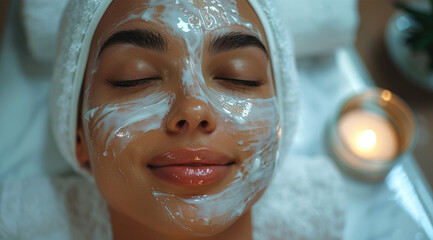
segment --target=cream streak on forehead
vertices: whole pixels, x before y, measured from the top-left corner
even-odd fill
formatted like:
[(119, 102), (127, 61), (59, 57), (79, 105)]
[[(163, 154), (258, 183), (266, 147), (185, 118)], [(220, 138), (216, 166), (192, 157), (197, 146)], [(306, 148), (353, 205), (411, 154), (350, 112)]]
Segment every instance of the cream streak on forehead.
[[(193, 31), (206, 31), (213, 30), (220, 27), (228, 26), (234, 24), (245, 25), (248, 29), (252, 29), (252, 24), (248, 23), (242, 24), (239, 20), (239, 16), (236, 5), (236, 2), (232, 0), (221, 1), (217, 0), (176, 0), (174, 5), (172, 0), (152, 0), (148, 3), (144, 5), (149, 8), (142, 14), (141, 18), (146, 21), (153, 21), (156, 19), (160, 20), (162, 24), (170, 26), (172, 30), (176, 32), (180, 31), (186, 33)], [(161, 12), (158, 9), (164, 8)]]

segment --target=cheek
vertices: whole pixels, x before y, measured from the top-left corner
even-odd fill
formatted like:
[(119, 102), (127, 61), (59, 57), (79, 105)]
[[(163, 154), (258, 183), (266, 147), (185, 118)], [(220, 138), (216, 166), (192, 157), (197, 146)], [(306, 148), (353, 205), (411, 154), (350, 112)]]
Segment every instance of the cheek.
[(278, 115), (276, 98), (274, 97), (266, 99), (249, 99), (245, 100), (233, 97), (221, 96), (217, 98), (215, 96), (212, 101), (215, 109), (219, 112), (221, 124), (225, 127), (225, 131), (231, 133), (235, 144), (237, 145), (240, 151), (247, 152), (251, 154), (259, 152), (266, 148), (274, 146), (278, 142), (279, 122), (279, 115)]
[(159, 229), (161, 233), (166, 229), (162, 229), (162, 227), (166, 228), (173, 224), (167, 219), (166, 210), (162, 208), (161, 204), (156, 200), (152, 194), (152, 182), (141, 179), (137, 180), (134, 175), (125, 177), (118, 169), (113, 159), (105, 159), (106, 162), (96, 161), (94, 173), (94, 178), (99, 191), (108, 204), (110, 208), (139, 222), (145, 226), (155, 230)]
[[(141, 151), (145, 151), (154, 147), (152, 140), (161, 133), (163, 120), (171, 107), (174, 97), (168, 94), (157, 94), (134, 101), (124, 103), (104, 105), (85, 111), (85, 134), (88, 141), (93, 174), (99, 190), (108, 203), (110, 207), (141, 221), (147, 226), (162, 225), (166, 224), (164, 211), (152, 195), (152, 182), (147, 175), (142, 173), (142, 166), (139, 166), (140, 156), (147, 155)], [(142, 146), (148, 142), (149, 146)], [(142, 216), (154, 216), (151, 218)]]
[[(219, 111), (225, 131), (229, 132), (240, 153), (242, 161), (239, 174), (241, 181), (235, 179), (231, 187), (237, 189), (244, 194), (246, 198), (255, 194), (266, 186), (271, 178), (276, 164), (276, 159), (279, 137), (279, 117), (277, 109), (277, 101), (275, 97), (264, 99), (252, 99), (244, 100), (231, 97), (221, 97), (216, 101), (214, 101), (215, 108)], [(250, 192), (248, 190), (244, 193), (244, 189), (255, 189)]]
[[(130, 206), (120, 203), (126, 201), (153, 199), (150, 192), (149, 182), (146, 174), (143, 174), (143, 169), (140, 164), (141, 157), (147, 155), (147, 151), (152, 150), (152, 139), (161, 134), (161, 129), (164, 118), (171, 107), (171, 103), (174, 98), (168, 94), (154, 94), (141, 99), (124, 103), (103, 105), (89, 110), (85, 114), (85, 133), (87, 141), (89, 144), (89, 151), (93, 175), (101, 192), (107, 200), (113, 206)], [(141, 143), (138, 147), (137, 142)]]
[(141, 99), (124, 103), (105, 105), (91, 109), (84, 115), (87, 123), (87, 131), (92, 146), (90, 150), (91, 154), (98, 159), (109, 158), (118, 159), (127, 147), (131, 141), (140, 136), (153, 131), (159, 131), (162, 126), (162, 121), (167, 114), (171, 107), (171, 102), (175, 98), (168, 94), (160, 93), (162, 94), (153, 94)]

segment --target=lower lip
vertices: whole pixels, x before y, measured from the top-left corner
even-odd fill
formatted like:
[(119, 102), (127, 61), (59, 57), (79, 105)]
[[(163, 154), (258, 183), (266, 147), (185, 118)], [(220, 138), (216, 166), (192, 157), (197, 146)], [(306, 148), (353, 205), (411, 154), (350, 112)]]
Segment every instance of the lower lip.
[(172, 184), (182, 186), (205, 186), (213, 184), (221, 180), (230, 173), (231, 165), (219, 165), (197, 166), (190, 166), (176, 165), (174, 166), (166, 166), (162, 167), (150, 168), (153, 174), (160, 179)]

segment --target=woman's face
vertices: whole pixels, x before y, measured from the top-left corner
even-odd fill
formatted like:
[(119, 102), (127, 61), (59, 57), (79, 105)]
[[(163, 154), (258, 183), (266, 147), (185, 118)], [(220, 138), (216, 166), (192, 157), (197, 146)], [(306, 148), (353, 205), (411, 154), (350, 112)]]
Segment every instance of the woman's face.
[(84, 149), (85, 154), (79, 154), (79, 161), (90, 160), (91, 169), (99, 189), (111, 208), (158, 232), (184, 233), (208, 236), (222, 231), (242, 215), (259, 197), (267, 185), (274, 170), (279, 134), (279, 120), (266, 38), (260, 22), (247, 1), (214, 0), (115, 0), (105, 13), (94, 35), (85, 77), (82, 112), (82, 127), (77, 131), (85, 137), (85, 141), (78, 141), (77, 149)]

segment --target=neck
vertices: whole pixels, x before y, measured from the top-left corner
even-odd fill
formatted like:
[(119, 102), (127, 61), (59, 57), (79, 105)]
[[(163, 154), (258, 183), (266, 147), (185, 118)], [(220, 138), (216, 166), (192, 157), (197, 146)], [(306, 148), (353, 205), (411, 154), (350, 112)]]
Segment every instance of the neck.
[[(172, 238), (168, 236), (161, 233), (156, 232), (148, 228), (137, 221), (109, 207), (109, 211), (112, 225), (113, 240), (127, 239), (132, 240), (140, 239), (163, 240), (179, 239), (178, 237)], [(186, 238), (189, 240), (224, 240), (228, 239), (247, 240), (252, 240), (252, 228), (251, 209), (245, 213), (237, 220), (230, 226), (222, 232), (212, 236), (208, 237), (199, 237), (193, 236)]]

